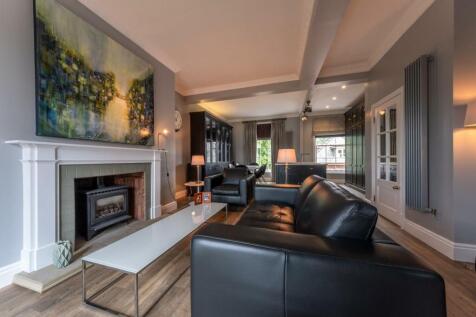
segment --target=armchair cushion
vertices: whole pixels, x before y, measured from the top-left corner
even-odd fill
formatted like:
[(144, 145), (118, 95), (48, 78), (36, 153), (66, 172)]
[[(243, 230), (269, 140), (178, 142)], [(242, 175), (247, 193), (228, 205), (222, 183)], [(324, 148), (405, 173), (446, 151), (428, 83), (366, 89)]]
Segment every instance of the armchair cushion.
[(224, 184), (216, 186), (212, 190), (212, 194), (224, 195), (228, 195), (239, 196), (240, 194), (240, 189), (238, 185), (230, 184)]
[(248, 172), (246, 169), (238, 168), (225, 168), (223, 171), (223, 184), (225, 184), (238, 185), (242, 179), (246, 178), (248, 176)]

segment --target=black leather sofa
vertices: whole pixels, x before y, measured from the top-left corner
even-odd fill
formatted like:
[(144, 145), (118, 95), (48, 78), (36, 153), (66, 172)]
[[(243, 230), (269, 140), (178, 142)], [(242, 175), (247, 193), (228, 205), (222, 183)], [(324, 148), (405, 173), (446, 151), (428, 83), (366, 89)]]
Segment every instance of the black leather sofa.
[(222, 173), (205, 177), (204, 180), (204, 190), (212, 193), (212, 201), (241, 205), (247, 205), (249, 201), (253, 198), (255, 183), (255, 176), (249, 174), (247, 169), (237, 168), (225, 168)]
[(444, 280), (438, 274), (423, 265), (407, 251), (382, 235), (375, 239), (374, 232), (377, 215), (375, 208), (332, 183), (315, 176), (306, 179), (302, 186), (256, 186), (254, 201), (237, 225), (210, 224), (199, 231), (192, 240), (192, 267), (191, 271), (192, 313), (193, 317), (238, 316), (268, 316), (279, 317), (316, 316), (320, 317), (379, 316), (441, 317), (446, 315)]

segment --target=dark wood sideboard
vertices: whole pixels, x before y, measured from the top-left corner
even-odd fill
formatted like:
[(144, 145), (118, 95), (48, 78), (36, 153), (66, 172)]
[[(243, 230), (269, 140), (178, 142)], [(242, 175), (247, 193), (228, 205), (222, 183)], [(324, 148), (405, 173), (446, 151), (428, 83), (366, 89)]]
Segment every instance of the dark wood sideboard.
[[(327, 176), (327, 164), (320, 164), (309, 162), (310, 163), (302, 162), (297, 163), (288, 163), (288, 179), (287, 184), (301, 184), (305, 178), (311, 175), (317, 175), (326, 178)], [(286, 165), (278, 163), (276, 165), (276, 183), (281, 184), (285, 184), (285, 173)]]

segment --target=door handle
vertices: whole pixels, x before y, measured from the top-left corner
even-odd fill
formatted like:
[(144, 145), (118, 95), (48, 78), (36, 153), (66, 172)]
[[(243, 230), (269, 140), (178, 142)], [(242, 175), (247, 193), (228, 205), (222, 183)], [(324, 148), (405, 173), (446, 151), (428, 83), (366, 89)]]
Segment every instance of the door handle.
[(394, 190), (399, 190), (400, 188), (400, 186), (396, 185), (395, 185), (391, 188)]

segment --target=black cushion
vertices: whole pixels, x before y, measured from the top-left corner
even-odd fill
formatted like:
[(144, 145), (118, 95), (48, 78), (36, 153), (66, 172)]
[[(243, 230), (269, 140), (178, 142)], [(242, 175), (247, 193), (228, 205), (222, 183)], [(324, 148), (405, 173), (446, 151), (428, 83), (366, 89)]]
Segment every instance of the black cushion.
[(375, 207), (357, 198), (339, 186), (329, 181), (322, 181), (315, 185), (309, 194), (302, 207), (296, 220), (296, 232), (310, 234), (314, 234), (325, 237), (336, 238), (345, 238), (366, 240), (370, 239), (374, 230), (378, 215)]
[(241, 179), (245, 179), (248, 175), (248, 171), (247, 169), (239, 168), (225, 168), (223, 171), (224, 180), (223, 178), (223, 184), (227, 184), (238, 185)]
[(324, 180), (326, 180), (325, 179), (317, 175), (311, 175), (306, 178), (303, 182), (299, 188), (295, 198), (294, 205), (294, 210), (296, 219), (297, 218), (299, 214), (299, 212), (303, 204), (310, 192), (314, 187), (316, 184)]
[(292, 207), (286, 205), (271, 203), (273, 202), (253, 202), (248, 209), (241, 219), (251, 219), (261, 221), (267, 221), (283, 223), (287, 224), (294, 225), (294, 218), (293, 211)]
[(223, 195), (238, 196), (240, 195), (239, 186), (240, 185), (228, 184), (223, 184), (217, 186), (212, 189), (212, 194)]
[(280, 231), (291, 232), (295, 232), (294, 227), (292, 224), (262, 220), (253, 219), (247, 218), (242, 218), (236, 225), (238, 226), (255, 227), (274, 230)]

